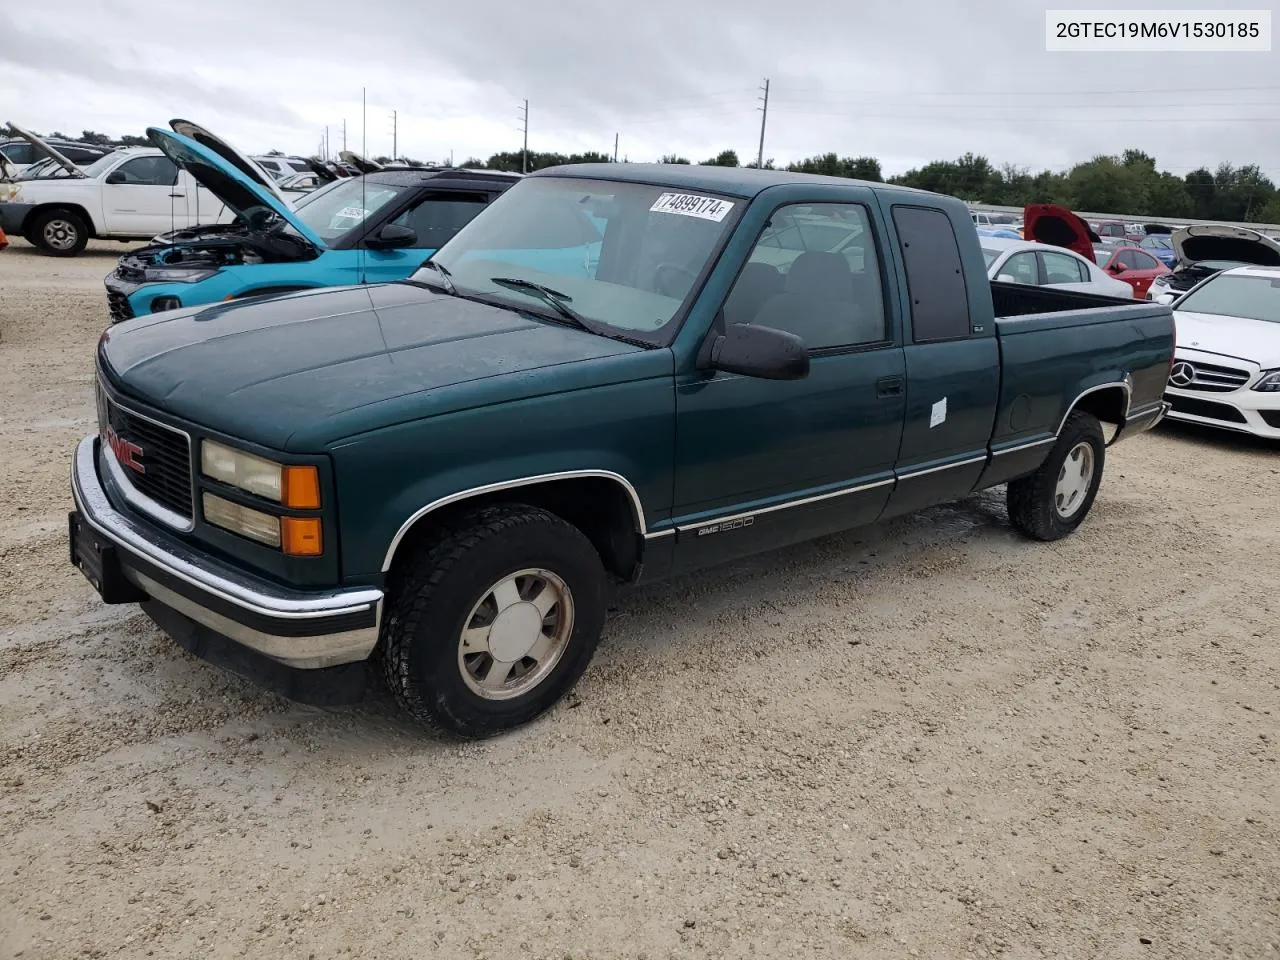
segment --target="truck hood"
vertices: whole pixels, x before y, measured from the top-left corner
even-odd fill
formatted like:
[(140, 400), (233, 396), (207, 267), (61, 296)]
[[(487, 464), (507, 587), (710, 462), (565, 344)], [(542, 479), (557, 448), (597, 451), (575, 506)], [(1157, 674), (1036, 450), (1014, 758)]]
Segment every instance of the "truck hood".
[[(296, 216), (293, 210), (276, 187), (259, 182), (258, 176), (270, 179), (262, 170), (253, 175), (209, 146), (181, 133), (151, 126), (146, 132), (149, 139), (176, 164), (184, 169), (245, 221), (251, 223), (257, 221), (256, 212), (265, 209), (278, 216), (319, 250), (327, 246), (321, 238)], [(183, 121), (173, 121), (194, 133), (200, 129)], [(246, 165), (252, 162), (244, 159)]]
[(71, 176), (83, 178), (85, 174), (78, 166), (38, 136), (9, 121), (8, 125), (16, 134), (29, 142), (43, 156), (52, 160), (65, 169)]
[[(109, 328), (99, 342), (99, 361), (107, 376), (127, 395), (197, 424), (275, 449), (321, 451), (329, 443), (370, 429), (479, 405), (638, 377), (628, 358), (671, 366), (670, 351), (647, 349), (494, 306), (455, 297), (410, 283), (334, 288), (144, 316)], [(532, 372), (560, 366), (553, 384)]]
[(1169, 239), (1179, 263), (1187, 264), (1205, 260), (1230, 261), (1243, 264), (1272, 266), (1280, 264), (1280, 242), (1248, 228), (1220, 225), (1186, 226), (1174, 232)]
[(1280, 324), (1252, 319), (1179, 311), (1174, 310), (1177, 346), (1250, 361), (1258, 364), (1264, 369), (1280, 368)]
[(1093, 245), (1102, 241), (1084, 220), (1066, 208), (1055, 204), (1031, 204), (1024, 207), (1024, 223), (1023, 236), (1027, 240), (1069, 248), (1092, 262), (1097, 263)]

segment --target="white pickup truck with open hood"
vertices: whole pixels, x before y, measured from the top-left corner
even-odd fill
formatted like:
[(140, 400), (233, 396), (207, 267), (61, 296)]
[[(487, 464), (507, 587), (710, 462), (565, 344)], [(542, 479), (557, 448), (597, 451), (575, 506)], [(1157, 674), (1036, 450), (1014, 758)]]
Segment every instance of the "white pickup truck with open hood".
[[(77, 166), (42, 139), (10, 123), (11, 128), (57, 165), (55, 174), (37, 179), (21, 179), (9, 185), (9, 196), (0, 202), (0, 230), (11, 236), (21, 236), (49, 255), (74, 256), (83, 250), (89, 239), (146, 240), (173, 230), (232, 221), (235, 213), (156, 148), (129, 148), (113, 151), (85, 167)], [(258, 169), (256, 175), (274, 184), (271, 177)]]

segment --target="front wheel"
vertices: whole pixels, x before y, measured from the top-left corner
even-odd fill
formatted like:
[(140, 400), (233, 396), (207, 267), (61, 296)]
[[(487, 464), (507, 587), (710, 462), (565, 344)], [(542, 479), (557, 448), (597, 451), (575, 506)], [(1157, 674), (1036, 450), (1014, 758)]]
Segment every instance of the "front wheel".
[(89, 237), (89, 228), (80, 215), (68, 210), (52, 210), (39, 214), (28, 236), (41, 251), (52, 256), (74, 256), (85, 250)]
[(386, 681), (401, 706), (420, 721), (461, 737), (482, 738), (528, 722), (554, 705), (584, 673), (603, 630), (607, 580), (601, 559), (589, 540), (578, 529), (545, 510), (523, 505), (505, 505), (481, 509), (464, 517), (437, 539), (421, 548), (392, 589), (381, 657)]
[(1101, 482), (1105, 457), (1105, 439), (1100, 422), (1093, 415), (1074, 411), (1066, 421), (1057, 442), (1036, 472), (1009, 483), (1007, 489), (1007, 504), (1011, 525), (1024, 534), (1040, 541), (1054, 541), (1069, 535), (1084, 521), (1092, 506)]

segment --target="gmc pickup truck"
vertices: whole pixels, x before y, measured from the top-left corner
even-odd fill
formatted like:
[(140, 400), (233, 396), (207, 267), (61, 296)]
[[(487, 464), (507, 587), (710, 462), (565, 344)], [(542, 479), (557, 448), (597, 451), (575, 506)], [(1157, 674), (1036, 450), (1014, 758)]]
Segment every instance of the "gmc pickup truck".
[(357, 697), (379, 673), (412, 716), (464, 738), (489, 735), (529, 721), (558, 701), (585, 671), (602, 633), (610, 585), (652, 580), (879, 520), (1006, 483), (1010, 524), (1042, 542), (1065, 537), (1084, 521), (1099, 490), (1108, 445), (1159, 422), (1175, 343), (1171, 309), (1159, 304), (989, 282), (974, 225), (960, 200), (898, 187), (776, 171), (606, 163), (540, 170), (496, 199), (408, 279), (172, 311), (126, 321), (104, 332), (96, 355), (100, 430), (81, 442), (73, 457), (70, 556), (108, 603), (135, 603), (185, 647), (300, 699)]

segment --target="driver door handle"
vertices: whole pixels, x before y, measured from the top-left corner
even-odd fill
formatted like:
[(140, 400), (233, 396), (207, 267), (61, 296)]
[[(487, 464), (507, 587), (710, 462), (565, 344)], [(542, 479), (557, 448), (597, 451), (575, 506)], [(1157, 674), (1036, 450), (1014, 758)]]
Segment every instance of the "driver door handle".
[(878, 398), (884, 398), (897, 396), (901, 396), (903, 392), (904, 378), (900, 376), (887, 376), (879, 379), (876, 384)]

